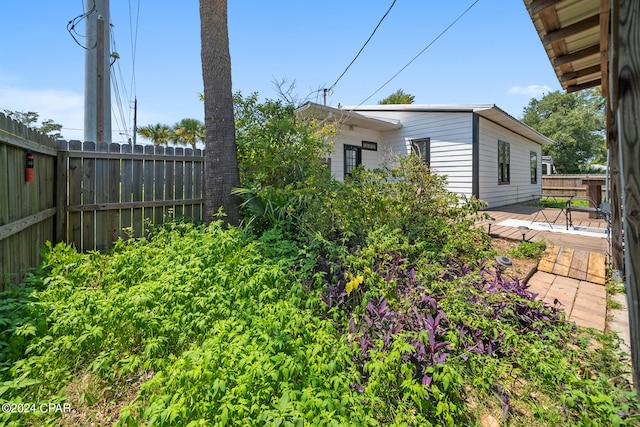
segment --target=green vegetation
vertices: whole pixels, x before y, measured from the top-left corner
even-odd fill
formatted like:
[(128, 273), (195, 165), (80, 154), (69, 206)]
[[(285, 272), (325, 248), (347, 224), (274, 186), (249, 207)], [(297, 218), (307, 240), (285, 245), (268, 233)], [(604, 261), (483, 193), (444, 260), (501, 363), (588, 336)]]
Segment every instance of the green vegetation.
[(22, 111), (16, 111), (4, 109), (3, 112), (6, 116), (23, 124), (55, 139), (60, 139), (63, 137), (60, 131), (62, 130), (62, 125), (53, 121), (52, 119), (46, 119), (41, 121), (40, 125), (38, 125), (39, 117), (39, 113), (30, 111), (26, 112)]
[(189, 145), (195, 150), (198, 142), (204, 142), (205, 138), (205, 131), (204, 124), (197, 119), (185, 118), (171, 127), (163, 124), (147, 125), (138, 128), (138, 134), (152, 141), (156, 146), (161, 145), (166, 145), (170, 142), (176, 144)]
[(554, 91), (544, 95), (541, 99), (531, 99), (529, 103), (523, 112), (522, 122), (530, 126), (556, 142), (551, 145), (543, 146), (543, 155), (552, 155), (559, 174), (583, 173), (589, 169), (589, 163), (595, 160), (601, 164), (606, 163), (605, 132), (606, 127), (605, 108), (605, 99), (602, 95), (600, 87), (567, 94), (561, 91)]
[(236, 192), (245, 199), (244, 224), (236, 228), (215, 221), (208, 226), (176, 221), (152, 228), (149, 238), (120, 241), (109, 254), (81, 254), (64, 244), (44, 248), (42, 269), (19, 288), (0, 296), (0, 402), (66, 404), (76, 412), (0, 413), (0, 424), (16, 426), (43, 425), (202, 426), (206, 425), (325, 426), (444, 426), (475, 425), (489, 413), (504, 426), (638, 425), (640, 405), (619, 361), (617, 340), (613, 335), (581, 330), (566, 322), (560, 309), (537, 301), (521, 282), (504, 275), (490, 261), (492, 253), (485, 230), (471, 226), (483, 203), (446, 192), (444, 179), (433, 175), (416, 156), (399, 159), (375, 171), (358, 170), (344, 183), (332, 180), (322, 162), (332, 130), (297, 121), (288, 107), (272, 101), (263, 104), (237, 95), (237, 135), (243, 187)]
[(534, 259), (539, 258), (541, 254), (545, 251), (546, 247), (546, 243), (544, 241), (534, 242), (524, 240), (520, 242), (517, 247), (511, 250), (511, 256), (518, 258), (523, 258)]
[(378, 104), (413, 104), (415, 96), (404, 92), (402, 89), (398, 89), (398, 90), (382, 100), (379, 101)]
[[(553, 198), (555, 199), (548, 198), (544, 198), (539, 201), (527, 203), (527, 206), (533, 206), (543, 208), (550, 208), (565, 209), (569, 200), (568, 198)], [(571, 206), (576, 207), (589, 207), (589, 199), (571, 199)]]

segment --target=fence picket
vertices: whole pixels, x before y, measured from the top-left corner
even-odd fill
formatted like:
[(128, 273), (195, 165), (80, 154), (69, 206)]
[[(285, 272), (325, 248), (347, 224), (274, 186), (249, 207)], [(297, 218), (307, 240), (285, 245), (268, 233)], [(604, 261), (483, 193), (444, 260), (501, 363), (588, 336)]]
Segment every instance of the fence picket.
[[(91, 177), (94, 175), (89, 172), (83, 175), (83, 159), (80, 157), (74, 157), (69, 159), (68, 190), (69, 195), (68, 198), (70, 205), (78, 205), (83, 203), (83, 187), (87, 188), (83, 181), (85, 177)], [(83, 250), (82, 231), (83, 227), (82, 225), (83, 221), (82, 212), (69, 212), (67, 223), (68, 224), (67, 241), (79, 250)], [(69, 150), (80, 151), (82, 148), (82, 143), (79, 141), (70, 141), (69, 146)]]
[[(204, 168), (203, 162), (194, 162), (194, 176), (193, 199), (202, 199), (203, 195), (204, 185), (203, 187), (204, 179)], [(193, 205), (193, 211), (192, 213), (194, 221), (202, 221), (204, 217), (204, 205), (201, 203)], [(201, 150), (199, 148), (195, 153), (196, 157), (201, 157), (203, 155)]]
[[(19, 283), (28, 268), (36, 267), (40, 261), (38, 249), (47, 240), (54, 242), (64, 241), (74, 246), (80, 251), (109, 249), (118, 237), (142, 237), (145, 233), (145, 218), (159, 223), (173, 216), (188, 216), (197, 221), (202, 218), (203, 205), (202, 194), (204, 160), (201, 150), (165, 147), (139, 146), (73, 141), (55, 141), (11, 120), (0, 114), (0, 186), (0, 290), (4, 290), (7, 283)], [(35, 181), (25, 182), (26, 151), (34, 152)], [(132, 235), (122, 231), (124, 227), (132, 230)]]
[[(165, 155), (164, 146), (156, 146), (153, 153), (157, 156), (154, 161), (154, 201), (164, 200), (164, 169), (165, 167), (164, 162), (161, 158)], [(163, 222), (164, 208), (160, 206), (154, 208), (153, 222), (158, 224)]]
[[(109, 158), (98, 158), (96, 155), (95, 162), (95, 203), (99, 205), (109, 202), (110, 193), (109, 184)], [(95, 232), (95, 245), (94, 249), (99, 250), (104, 250), (108, 248), (110, 244), (110, 230), (108, 229), (109, 217), (109, 212), (105, 211), (96, 211), (95, 221), (96, 225)], [(98, 142), (96, 145), (96, 153), (107, 153), (109, 149), (109, 144), (105, 142)]]
[[(587, 187), (582, 182), (583, 179), (590, 177), (598, 177), (598, 175), (570, 175), (555, 174), (553, 175), (543, 175), (542, 180), (542, 189), (545, 194), (570, 194), (576, 196), (588, 196)], [(604, 199), (605, 188), (602, 189)], [(599, 175), (601, 177), (604, 175)]]
[[(10, 250), (8, 240), (0, 240), (0, 291), (4, 291), (4, 283), (9, 281), (9, 276), (12, 272), (12, 268), (9, 263), (9, 256)], [(0, 226), (4, 225), (9, 223), (10, 187), (6, 184), (0, 186)], [(10, 148), (6, 145), (0, 143), (0, 182), (8, 183), (8, 165), (9, 159), (8, 152)], [(0, 113), (0, 120), (4, 120), (4, 116)], [(0, 125), (4, 124), (0, 121)]]
[[(132, 166), (133, 179), (132, 186), (132, 202), (143, 202), (143, 160), (140, 158), (136, 158), (132, 160), (133, 165)], [(132, 235), (136, 238), (142, 237), (144, 235), (143, 230), (143, 210), (141, 207), (137, 208), (134, 207), (132, 210), (134, 234)], [(143, 153), (143, 147), (138, 145), (134, 147), (134, 153), (140, 155)]]
[[(175, 161), (172, 159), (167, 159), (165, 162), (165, 175), (164, 190), (165, 188), (164, 200), (175, 200), (174, 189), (174, 165)], [(175, 205), (171, 204), (165, 206), (164, 212), (165, 218), (173, 218), (175, 214)], [(167, 147), (165, 151), (168, 158), (174, 156), (174, 149), (171, 147)]]
[[(144, 160), (144, 174), (143, 195), (143, 199), (145, 202), (154, 201), (154, 164), (153, 157), (150, 157), (149, 160)], [(143, 212), (144, 221), (153, 220), (153, 215), (154, 207), (146, 207)], [(154, 146), (144, 146), (144, 153), (146, 154), (153, 155), (154, 151)], [(145, 237), (148, 233), (145, 231)]]
[(55, 241), (66, 241), (67, 235), (67, 216), (68, 196), (69, 152), (69, 146), (67, 141), (59, 141), (57, 148), (58, 149), (54, 175), (55, 200), (56, 214), (55, 227), (53, 236)]
[[(19, 283), (25, 276), (29, 269), (37, 266), (40, 261), (39, 249), (46, 241), (54, 239), (53, 217), (55, 213), (55, 194), (52, 188), (54, 167), (56, 159), (55, 141), (45, 136), (30, 131), (24, 126), (0, 114), (0, 190), (0, 290), (5, 290), (10, 283)], [(32, 153), (34, 158), (33, 180), (26, 182), (25, 175), (27, 153)]]
[[(121, 183), (121, 200), (124, 204), (132, 201), (133, 186), (133, 160), (124, 157), (121, 162), (121, 175), (120, 179)], [(127, 237), (127, 232), (131, 230), (132, 224), (132, 208), (124, 208), (120, 210), (121, 229), (119, 232), (119, 236), (125, 240)], [(121, 152), (125, 154), (132, 154), (132, 146), (127, 144), (121, 147)]]
[[(175, 199), (180, 200), (184, 199), (184, 161), (178, 159), (175, 163)], [(175, 207), (175, 216), (180, 217), (184, 216), (184, 205), (179, 205)], [(185, 154), (183, 148), (175, 148), (176, 156), (181, 157)]]
[[(81, 158), (81, 163), (83, 168), (82, 175), (82, 199), (80, 203), (84, 205), (96, 203), (96, 170), (96, 159), (92, 156), (96, 149), (96, 143), (92, 142), (84, 142), (82, 146), (83, 150), (83, 154)], [(77, 249), (83, 251), (95, 249), (95, 230), (96, 212), (92, 211), (79, 211), (82, 218), (82, 236), (83, 234), (82, 246)], [(76, 204), (70, 202), (71, 205)]]
[[(184, 198), (188, 200), (193, 198), (193, 162), (191, 158), (193, 157), (193, 151), (190, 147), (185, 150), (185, 166), (184, 175)], [(186, 204), (184, 210), (184, 216), (188, 218), (193, 218), (193, 206), (190, 204)]]
[[(109, 183), (108, 190), (108, 203), (119, 203), (121, 200), (120, 196), (121, 192), (121, 160), (119, 154), (121, 150), (121, 145), (117, 143), (111, 143), (108, 148), (109, 152), (115, 155), (108, 160), (108, 179)], [(110, 248), (117, 239), (121, 231), (120, 218), (120, 209), (108, 210), (108, 223), (104, 226), (105, 230), (106, 244), (104, 249)]]

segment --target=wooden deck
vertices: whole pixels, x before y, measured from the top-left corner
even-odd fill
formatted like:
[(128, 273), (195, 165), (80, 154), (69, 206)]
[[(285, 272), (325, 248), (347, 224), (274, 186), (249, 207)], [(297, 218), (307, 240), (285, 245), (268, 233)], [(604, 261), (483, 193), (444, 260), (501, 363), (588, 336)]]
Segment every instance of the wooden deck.
[(606, 281), (606, 263), (605, 254), (598, 252), (592, 252), (582, 249), (566, 248), (562, 248), (558, 246), (552, 246), (546, 250), (538, 265), (538, 271), (550, 273), (560, 276), (568, 277), (579, 280), (604, 285)]
[[(529, 230), (524, 231), (516, 227), (497, 225), (510, 219), (532, 222), (544, 222), (544, 216), (552, 221), (557, 218), (555, 225), (566, 226), (566, 216), (557, 208), (546, 208), (542, 213), (540, 208), (519, 204), (484, 210), (495, 221), (483, 220), (476, 224), (488, 230), (491, 223), (491, 236), (514, 240), (522, 240), (524, 232), (527, 241), (537, 241), (544, 240), (559, 248), (571, 248), (596, 253), (607, 254), (607, 238), (602, 238), (563, 233), (556, 231)], [(606, 222), (602, 219), (590, 219), (587, 212), (572, 212), (573, 226), (587, 227), (591, 228), (606, 229)]]

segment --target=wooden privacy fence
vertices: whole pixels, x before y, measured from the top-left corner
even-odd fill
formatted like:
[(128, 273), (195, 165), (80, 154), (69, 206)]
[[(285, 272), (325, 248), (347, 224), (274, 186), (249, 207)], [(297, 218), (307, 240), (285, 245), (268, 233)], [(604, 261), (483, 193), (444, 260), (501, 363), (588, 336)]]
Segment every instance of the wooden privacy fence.
[[(604, 175), (565, 175), (556, 174), (552, 175), (543, 175), (542, 180), (542, 189), (544, 194), (570, 194), (576, 196), (587, 196), (587, 186), (581, 183), (584, 179), (591, 178), (600, 178), (604, 179)], [(602, 192), (602, 200), (604, 200), (605, 189), (603, 185)]]
[(204, 201), (203, 197), (204, 161), (201, 150), (147, 146), (132, 147), (127, 145), (73, 141), (68, 143), (61, 141), (58, 163), (59, 170), (66, 172), (64, 176), (58, 177), (58, 207), (60, 219), (56, 233), (65, 241), (73, 244), (80, 251), (109, 249), (119, 237), (126, 238), (128, 234), (139, 238), (145, 234), (146, 222), (161, 223), (167, 218), (184, 216), (199, 221), (203, 219)]
[[(26, 271), (30, 268), (36, 267), (40, 262), (39, 248), (47, 241), (55, 241), (55, 215), (57, 211), (55, 201), (55, 188), (57, 145), (55, 141), (0, 114), (0, 290), (4, 289), (4, 284), (22, 280)], [(25, 182), (26, 153), (32, 153), (34, 157), (34, 182)]]
[[(160, 223), (168, 218), (185, 216), (200, 222), (204, 217), (204, 157), (201, 150), (147, 146), (139, 146), (73, 141), (55, 141), (0, 114), (0, 291), (9, 283), (20, 283), (30, 268), (37, 267), (41, 261), (39, 250), (47, 241), (71, 243), (80, 251), (109, 249), (119, 237), (140, 237), (146, 234), (149, 222)], [(26, 153), (34, 154), (34, 182), (25, 182)]]

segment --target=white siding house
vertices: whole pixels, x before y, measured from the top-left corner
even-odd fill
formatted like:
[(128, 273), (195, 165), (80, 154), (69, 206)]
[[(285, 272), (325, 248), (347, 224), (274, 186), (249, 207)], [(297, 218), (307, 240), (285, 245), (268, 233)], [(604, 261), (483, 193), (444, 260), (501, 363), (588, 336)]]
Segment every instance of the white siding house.
[(450, 191), (482, 199), (491, 207), (506, 205), (532, 199), (534, 194), (541, 194), (541, 146), (553, 142), (493, 105), (385, 105), (363, 106), (352, 109), (339, 109), (312, 103), (307, 103), (297, 110), (297, 114), (337, 123), (340, 129), (335, 142), (335, 150), (331, 158), (331, 170), (336, 179), (343, 179), (350, 168), (358, 164), (370, 168), (378, 166), (392, 154), (410, 154), (412, 150), (420, 152), (435, 173), (446, 175)]

